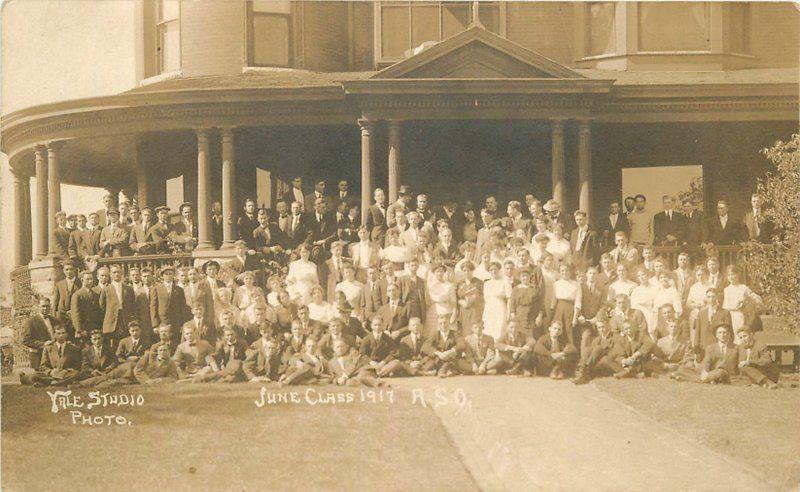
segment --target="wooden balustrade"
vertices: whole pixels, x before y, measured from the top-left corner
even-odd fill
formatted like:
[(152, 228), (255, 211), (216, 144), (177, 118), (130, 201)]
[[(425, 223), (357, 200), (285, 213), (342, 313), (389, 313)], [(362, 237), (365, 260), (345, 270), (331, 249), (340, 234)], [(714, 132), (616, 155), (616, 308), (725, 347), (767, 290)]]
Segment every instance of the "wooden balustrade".
[(166, 265), (177, 266), (191, 266), (193, 262), (192, 253), (180, 253), (178, 254), (162, 254), (108, 257), (98, 259), (98, 266), (122, 265), (125, 272), (134, 267), (142, 269), (146, 267), (157, 273), (161, 267)]
[[(697, 265), (699, 261), (703, 261), (707, 256), (706, 252), (700, 248), (687, 248), (672, 246), (653, 246), (654, 254), (663, 258), (667, 261), (668, 268), (673, 269), (677, 268), (677, 258), (681, 252), (686, 251), (692, 256), (692, 265)], [(739, 254), (742, 248), (738, 245), (731, 245), (727, 246), (715, 246), (720, 264), (720, 269), (723, 270), (729, 265), (736, 265), (743, 266), (739, 260)]]

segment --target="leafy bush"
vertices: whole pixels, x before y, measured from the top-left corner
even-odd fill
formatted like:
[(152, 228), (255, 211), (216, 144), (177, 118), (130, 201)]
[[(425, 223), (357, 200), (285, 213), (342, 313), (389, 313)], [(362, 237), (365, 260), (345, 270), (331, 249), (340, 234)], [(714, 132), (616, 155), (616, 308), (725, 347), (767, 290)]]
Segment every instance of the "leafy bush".
[(764, 216), (776, 226), (776, 231), (771, 244), (759, 244), (752, 241), (745, 244), (743, 258), (751, 281), (757, 284), (763, 293), (766, 305), (772, 314), (786, 318), (788, 329), (800, 335), (800, 134), (794, 134), (789, 142), (777, 141), (773, 147), (762, 151), (775, 167), (759, 181), (757, 192), (767, 205), (764, 210)]

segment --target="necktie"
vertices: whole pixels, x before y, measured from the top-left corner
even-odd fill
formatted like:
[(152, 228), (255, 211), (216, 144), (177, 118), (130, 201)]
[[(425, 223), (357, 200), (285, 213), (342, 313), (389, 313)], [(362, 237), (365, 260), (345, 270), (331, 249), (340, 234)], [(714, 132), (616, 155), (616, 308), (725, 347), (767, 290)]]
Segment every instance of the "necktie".
[(560, 352), (560, 344), (558, 339), (556, 338), (557, 339), (552, 339), (552, 347), (551, 352), (556, 353)]

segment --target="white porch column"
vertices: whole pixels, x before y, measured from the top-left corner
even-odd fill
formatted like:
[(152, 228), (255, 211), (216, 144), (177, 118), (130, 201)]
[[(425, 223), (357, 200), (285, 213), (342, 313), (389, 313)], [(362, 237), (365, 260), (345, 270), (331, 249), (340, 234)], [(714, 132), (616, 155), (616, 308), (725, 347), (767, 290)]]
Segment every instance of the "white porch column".
[(235, 241), (234, 219), (235, 173), (234, 148), (234, 134), (232, 128), (224, 128), (220, 130), (222, 141), (222, 201), (223, 239), (222, 248), (232, 248)]
[(364, 118), (358, 120), (361, 131), (361, 213), (362, 225), (367, 223), (368, 209), (371, 203), (372, 185), (372, 145), (371, 138), (374, 128), (374, 122)]
[(47, 207), (47, 219), (48, 229), (47, 233), (48, 241), (48, 253), (52, 255), (56, 255), (55, 246), (55, 241), (50, 240), (50, 235), (57, 229), (56, 215), (61, 209), (59, 164), (59, 152), (64, 142), (56, 141), (47, 143), (47, 192), (48, 196)]
[(209, 198), (211, 171), (209, 149), (209, 129), (196, 129), (197, 141), (197, 156), (198, 172), (197, 177), (198, 183), (197, 202), (198, 232), (198, 244), (196, 249), (200, 250), (207, 249), (213, 249), (213, 245), (210, 238), (211, 224), (211, 220), (209, 202)]
[(14, 173), (15, 226), (14, 249), (14, 266), (21, 266), (29, 263), (31, 259), (30, 254), (30, 239), (31, 235), (30, 224), (30, 178), (17, 169)]
[(579, 142), (578, 153), (579, 175), (579, 208), (591, 216), (592, 195), (591, 188), (591, 120), (584, 119), (579, 121)]
[(563, 211), (564, 203), (565, 160), (564, 153), (564, 120), (556, 119), (551, 121), (552, 127), (552, 198), (560, 204)]
[(388, 144), (389, 148), (388, 157), (388, 195), (389, 203), (393, 203), (397, 201), (400, 178), (400, 155), (401, 133), (401, 122), (397, 120), (392, 120), (388, 122)]
[(37, 211), (35, 256), (39, 258), (44, 258), (48, 252), (49, 237), (48, 230), (48, 213), (49, 209), (48, 200), (48, 191), (46, 149), (45, 145), (36, 145), (35, 150), (36, 195), (36, 207)]

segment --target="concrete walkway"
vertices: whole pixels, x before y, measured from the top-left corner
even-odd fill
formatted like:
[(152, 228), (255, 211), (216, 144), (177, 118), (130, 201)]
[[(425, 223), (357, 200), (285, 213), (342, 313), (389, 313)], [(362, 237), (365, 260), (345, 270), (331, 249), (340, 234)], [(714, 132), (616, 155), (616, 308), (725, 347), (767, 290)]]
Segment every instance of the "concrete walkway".
[[(770, 486), (746, 467), (689, 440), (672, 430), (612, 399), (590, 384), (577, 387), (566, 381), (554, 381), (542, 378), (476, 377), (458, 377), (447, 379), (420, 378), (393, 380), (393, 386), (410, 390), (421, 389), (428, 403), (440, 417), (461, 453), (467, 467), (484, 490), (628, 490), (632, 491), (685, 490), (717, 491), (746, 490), (771, 490)], [(459, 404), (456, 399), (459, 388), (467, 396), (467, 404)]]

